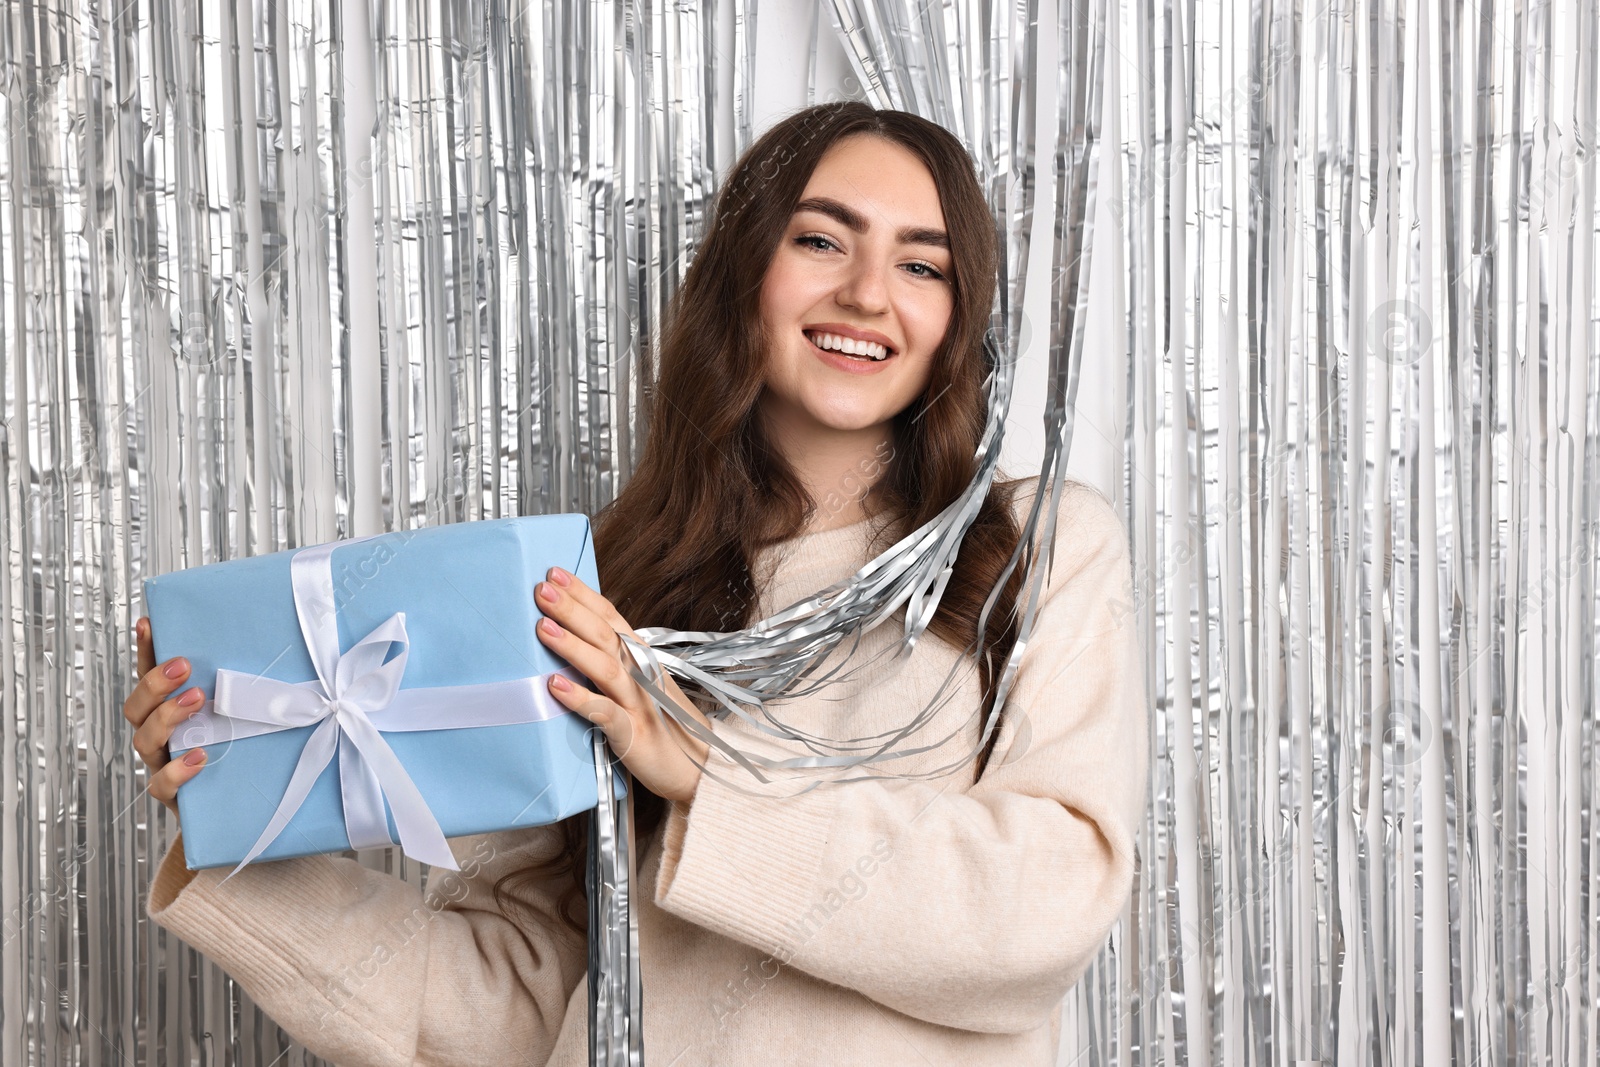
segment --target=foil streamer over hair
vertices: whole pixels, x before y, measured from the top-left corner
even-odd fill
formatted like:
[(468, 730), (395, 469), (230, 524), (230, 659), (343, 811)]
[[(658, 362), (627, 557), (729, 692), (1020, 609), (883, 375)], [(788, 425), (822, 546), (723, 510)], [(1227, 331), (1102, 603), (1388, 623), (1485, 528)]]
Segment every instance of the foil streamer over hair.
[[(1014, 7), (905, 5), (836, 0), (828, 11), (873, 105), (915, 111), (942, 123), (970, 147), (1003, 240), (997, 302), (984, 352), (988, 366), (986, 427), (977, 449), (978, 471), (970, 487), (935, 519), (901, 540), (853, 576), (741, 631), (723, 634), (643, 628), (624, 642), (632, 654), (631, 674), (653, 696), (658, 710), (765, 782), (761, 768), (856, 768), (938, 748), (949, 739), (918, 736), (943, 701), (955, 668), (922, 710), (890, 737), (822, 738), (784, 724), (768, 701), (793, 698), (839, 679), (811, 675), (838, 645), (905, 609), (904, 633), (897, 654), (907, 656), (935, 614), (965, 533), (987, 496), (998, 464), (1014, 379), (1033, 206), (1034, 78), (1037, 14), (1033, 0)], [(1074, 381), (1064, 360), (1051, 360), (1056, 382), (1048, 418), (1051, 429), (1040, 484), (1020, 540), (981, 614), (973, 656), (981, 658), (986, 623), (1005, 582), (1019, 565), (1025, 566), (1024, 593), (1018, 604), (1017, 639), (998, 679), (996, 697), (973, 746), (952, 762), (915, 777), (939, 777), (971, 761), (988, 742), (1027, 645), (1049, 560), (1038, 545), (1051, 546), (1063, 482)], [(813, 755), (776, 760), (740, 750), (665, 697), (663, 670), (698, 684), (720, 705), (715, 714), (735, 716), (765, 734), (803, 743)], [(1072, 176), (1073, 199), (1080, 212), (1092, 190), (1092, 168), (1084, 164)], [(1074, 310), (1087, 295), (1073, 270), (1060, 287)], [(990, 47), (970, 50), (956, 47), (965, 32)], [(840, 780), (907, 776), (882, 769)], [(1092, 141), (1072, 146), (1079, 155), (1092, 150)], [(1098, 101), (1092, 94), (1074, 116)], [(808, 59), (815, 78), (815, 46)], [(1058, 344), (1056, 353), (1078, 350)]]
[[(654, 698), (658, 710), (765, 782), (761, 768), (850, 768), (887, 761), (939, 747), (949, 738), (930, 741), (917, 735), (941, 706), (944, 691), (955, 676), (955, 665), (924, 709), (889, 736), (823, 737), (790, 728), (766, 702), (806, 694), (854, 674), (863, 664), (842, 675), (811, 680), (814, 671), (838, 645), (876, 627), (899, 609), (905, 608), (904, 634), (896, 650), (907, 657), (932, 618), (950, 576), (961, 541), (987, 495), (998, 460), (1011, 389), (1012, 365), (987, 345), (992, 364), (988, 424), (978, 452), (981, 467), (972, 485), (934, 520), (910, 534), (849, 577), (737, 633), (688, 632), (649, 627), (635, 630), (640, 641), (621, 635), (634, 660), (629, 671)], [(721, 705), (716, 714), (735, 716), (766, 735), (800, 742), (815, 754), (778, 760), (744, 751), (701, 723), (664, 693), (664, 670), (698, 684)], [(1032, 565), (1019, 607), (1018, 638), (998, 683), (997, 697), (976, 743), (950, 763), (915, 775), (890, 771), (829, 780), (850, 781), (860, 777), (941, 777), (971, 761), (989, 738), (1026, 645), (1046, 568)], [(1032, 539), (1044, 514), (1044, 544), (1050, 545), (1065, 466), (1055, 462), (1048, 507), (1041, 511), (1046, 494), (1038, 493), (1002, 581), (1026, 551), (1037, 561)], [(998, 593), (992, 593), (979, 621), (980, 634)], [(1058, 402), (1054, 415), (1059, 426), (1066, 423)], [(1060, 454), (1059, 434), (1052, 450), (1052, 460)]]

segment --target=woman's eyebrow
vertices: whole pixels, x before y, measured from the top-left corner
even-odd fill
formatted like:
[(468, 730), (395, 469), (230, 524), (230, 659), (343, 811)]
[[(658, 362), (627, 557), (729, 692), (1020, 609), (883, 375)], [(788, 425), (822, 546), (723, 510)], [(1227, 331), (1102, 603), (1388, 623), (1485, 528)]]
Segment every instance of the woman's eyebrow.
[[(795, 206), (795, 211), (814, 211), (828, 216), (856, 233), (864, 233), (868, 227), (867, 220), (851, 207), (831, 198), (823, 197), (814, 197), (803, 200)], [(899, 243), (926, 245), (949, 249), (950, 245), (947, 231), (926, 227), (907, 227), (899, 230), (896, 235)]]

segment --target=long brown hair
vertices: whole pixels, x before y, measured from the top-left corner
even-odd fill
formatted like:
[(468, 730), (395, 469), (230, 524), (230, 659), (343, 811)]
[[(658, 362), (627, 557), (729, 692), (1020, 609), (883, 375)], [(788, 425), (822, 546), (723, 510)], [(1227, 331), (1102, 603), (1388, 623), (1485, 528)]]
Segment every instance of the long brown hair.
[[(602, 591), (633, 626), (724, 632), (752, 624), (757, 592), (749, 570), (759, 549), (802, 532), (815, 506), (792, 468), (764, 438), (757, 414), (768, 348), (759, 304), (762, 281), (818, 160), (840, 139), (857, 133), (877, 136), (910, 150), (927, 166), (939, 193), (953, 261), (954, 307), (925, 392), (893, 420), (893, 451), (872, 491), (877, 514), (901, 516), (898, 523), (875, 525), (870, 551), (874, 554), (939, 514), (973, 482), (987, 410), (983, 342), (995, 293), (999, 236), (967, 152), (949, 131), (916, 115), (848, 101), (808, 107), (775, 124), (742, 155), (719, 190), (704, 240), (666, 314), (640, 465), (616, 498), (595, 516), (593, 534)], [(1013, 484), (996, 481), (962, 543), (956, 566), (928, 630), (960, 649), (975, 646), (980, 612), (1021, 536), (1010, 506)], [(1014, 644), (1013, 613), (1022, 577), (1014, 569), (988, 619), (980, 670), (984, 712), (991, 708), (999, 670)], [(587, 829), (586, 814), (566, 820), (567, 846), (559, 863), (575, 875), (563, 910), (579, 929)], [(641, 847), (663, 818), (666, 803), (635, 783), (635, 822)], [(524, 877), (549, 876), (549, 867), (512, 873), (496, 886), (497, 897)], [(982, 775), (999, 730), (977, 758), (973, 776)]]

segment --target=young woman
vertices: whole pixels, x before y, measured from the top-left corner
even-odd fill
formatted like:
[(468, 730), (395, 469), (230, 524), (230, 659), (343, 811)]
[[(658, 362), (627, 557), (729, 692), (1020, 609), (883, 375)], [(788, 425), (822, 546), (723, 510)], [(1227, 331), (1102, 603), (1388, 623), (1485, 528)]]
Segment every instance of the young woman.
[[(955, 673), (919, 744), (944, 743), (881, 768), (902, 778), (824, 784), (801, 795), (780, 775), (767, 785), (660, 717), (624, 668), (620, 637), (630, 623), (715, 632), (743, 627), (847, 576), (954, 500), (972, 480), (985, 414), (983, 336), (996, 286), (996, 233), (967, 154), (947, 130), (911, 115), (848, 102), (807, 109), (781, 122), (751, 147), (726, 180), (661, 342), (658, 380), (641, 468), (595, 523), (603, 595), (557, 569), (531, 593), (551, 622), (540, 638), (594, 684), (553, 690), (562, 704), (603, 729), (637, 781), (638, 897), (646, 1049), (655, 1064), (1054, 1064), (1061, 999), (1096, 955), (1129, 895), (1144, 790), (1146, 710), (1129, 611), (1130, 579), (1125, 534), (1112, 508), (1093, 490), (1070, 484), (1060, 503), (1053, 566), (1000, 728), (977, 758), (934, 776), (973, 748), (1012, 640), (1017, 574), (990, 619), (982, 663), (973, 655), (980, 612), (1017, 540), (1038, 479), (996, 484), (968, 534), (933, 624), (908, 659), (895, 662), (895, 618), (836, 650), (828, 665), (864, 666), (846, 681), (781, 704), (783, 720), (816, 736), (887, 735), (916, 715)], [(252, 865), (224, 884), (225, 870), (187, 871), (180, 836), (154, 878), (149, 915), (224, 967), (286, 1029), (313, 1051), (343, 1064), (587, 1063), (582, 818), (555, 826), (453, 841), (462, 872), (435, 871), (427, 893), (346, 859), (324, 856)], [(124, 706), (155, 797), (167, 804), (204, 765), (170, 761), (167, 740), (198, 703), (183, 658), (154, 664), (147, 619), (138, 622), (141, 680)], [(806, 753), (732, 720), (710, 724), (737, 748), (778, 758)], [(703, 722), (704, 694), (669, 693)]]

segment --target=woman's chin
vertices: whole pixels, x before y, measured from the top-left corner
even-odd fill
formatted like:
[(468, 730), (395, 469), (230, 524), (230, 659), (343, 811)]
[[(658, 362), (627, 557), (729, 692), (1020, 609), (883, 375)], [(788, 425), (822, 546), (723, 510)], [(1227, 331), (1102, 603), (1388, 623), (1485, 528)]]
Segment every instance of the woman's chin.
[(767, 401), (770, 406), (769, 414), (776, 415), (783, 424), (805, 433), (832, 433), (847, 434), (860, 433), (887, 423), (893, 419), (898, 410), (882, 403), (882, 397), (865, 397), (858, 395), (840, 395), (830, 390), (798, 391), (783, 399), (769, 391)]
[(893, 418), (893, 413), (875, 409), (870, 410), (852, 409), (841, 410), (837, 409), (815, 410), (808, 412), (818, 429), (843, 434), (860, 433), (880, 426)]

